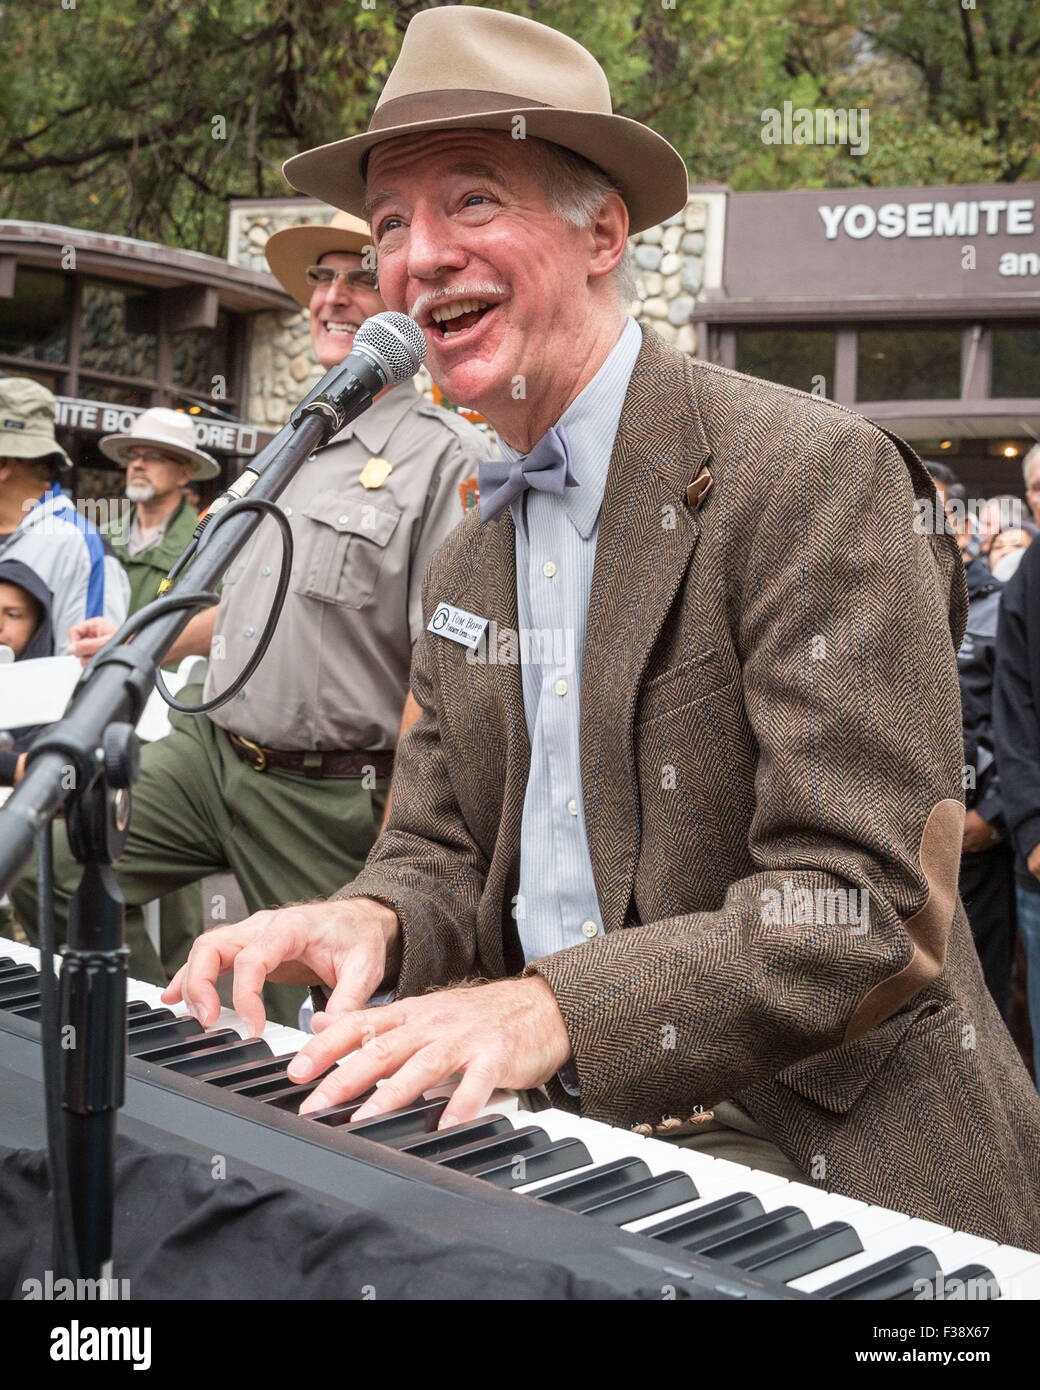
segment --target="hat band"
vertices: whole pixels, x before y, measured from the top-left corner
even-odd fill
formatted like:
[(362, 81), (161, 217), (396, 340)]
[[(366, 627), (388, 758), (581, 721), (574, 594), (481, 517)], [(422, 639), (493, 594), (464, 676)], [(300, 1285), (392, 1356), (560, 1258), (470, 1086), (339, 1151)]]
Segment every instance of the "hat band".
[(547, 108), (549, 103), (534, 100), (526, 96), (498, 92), (467, 89), (442, 89), (437, 91), (419, 93), (393, 98), (381, 104), (374, 113), (370, 122), (369, 133), (375, 133), (387, 128), (447, 118), (533, 108)]

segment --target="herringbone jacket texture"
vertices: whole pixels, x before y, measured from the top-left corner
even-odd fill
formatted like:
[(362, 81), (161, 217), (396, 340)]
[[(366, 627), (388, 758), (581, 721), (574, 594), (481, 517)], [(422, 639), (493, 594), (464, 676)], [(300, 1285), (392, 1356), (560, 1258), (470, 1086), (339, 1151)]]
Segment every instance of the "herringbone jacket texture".
[[(957, 887), (963, 808), (961, 719), (955, 656), (968, 610), (962, 565), (953, 536), (926, 534), (914, 518), (933, 515), (934, 487), (909, 447), (837, 405), (684, 357), (646, 330), (614, 445), (600, 520), (582, 676), (581, 769), (587, 835), (605, 935), (531, 964), (553, 988), (573, 1045), (582, 1114), (625, 1127), (735, 1099), (812, 1181), (831, 1190), (1010, 1243), (1040, 1248), (1040, 1103), (985, 987)], [(399, 745), (390, 822), (345, 896), (370, 895), (394, 906), (404, 929), (399, 996), (470, 977), (501, 977), (524, 969), (515, 920), (521, 818), (530, 760), (519, 667), (427, 632), (415, 647), (411, 686), (424, 714)], [(470, 515), (437, 553), (426, 578), (426, 618), (442, 600), (516, 631), (514, 525), (508, 512), (492, 524)], [(577, 1104), (553, 1080), (554, 1103)]]

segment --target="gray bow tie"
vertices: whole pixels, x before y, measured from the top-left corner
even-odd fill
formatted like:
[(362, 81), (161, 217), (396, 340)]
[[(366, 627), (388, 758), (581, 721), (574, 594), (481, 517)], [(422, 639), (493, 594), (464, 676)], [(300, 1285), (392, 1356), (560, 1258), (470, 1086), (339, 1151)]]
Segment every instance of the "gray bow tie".
[(482, 521), (494, 520), (530, 487), (559, 494), (567, 487), (578, 485), (571, 472), (569, 448), (564, 428), (552, 427), (536, 444), (529, 453), (512, 462), (494, 460), (478, 464), (479, 513)]

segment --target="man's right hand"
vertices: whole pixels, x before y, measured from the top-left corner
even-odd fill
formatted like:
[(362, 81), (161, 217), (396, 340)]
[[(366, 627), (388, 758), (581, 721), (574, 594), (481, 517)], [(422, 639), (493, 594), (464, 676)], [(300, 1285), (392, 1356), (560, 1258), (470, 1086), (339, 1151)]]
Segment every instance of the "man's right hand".
[(370, 995), (397, 976), (400, 926), (394, 910), (371, 898), (355, 898), (261, 911), (240, 923), (207, 931), (195, 941), (187, 960), (162, 995), (164, 1003), (185, 1002), (193, 1016), (206, 1028), (218, 1020), (221, 1003), (214, 984), (220, 974), (234, 970), (233, 1003), (236, 1010), (251, 1027), (255, 1036), (262, 1034), (266, 1020), (260, 993), (265, 980), (300, 985), (324, 984), (333, 990), (325, 1012), (332, 1017), (363, 1008)]
[(75, 624), (69, 629), (67, 653), (78, 657), (84, 666), (107, 642), (118, 629), (116, 623), (104, 617), (94, 617)]
[(1029, 855), (1027, 861), (1027, 867), (1030, 873), (1039, 880), (1040, 878), (1040, 842), (1033, 849)]

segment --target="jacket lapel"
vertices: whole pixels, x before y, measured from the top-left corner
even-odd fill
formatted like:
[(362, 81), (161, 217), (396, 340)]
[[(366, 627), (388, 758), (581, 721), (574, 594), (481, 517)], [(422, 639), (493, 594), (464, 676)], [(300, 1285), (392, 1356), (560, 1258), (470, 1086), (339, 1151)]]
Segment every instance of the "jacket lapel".
[[(709, 452), (684, 357), (668, 348), (657, 336), (647, 332), (629, 385), (610, 462), (600, 520), (590, 597), (582, 678), (580, 744), (584, 809), (589, 851), (606, 932), (623, 925), (631, 895), (639, 847), (639, 792), (633, 740), (634, 713), (640, 681), (652, 648), (685, 575), (700, 532), (686, 488), (698, 477)], [(691, 501), (706, 489), (692, 490)]]

